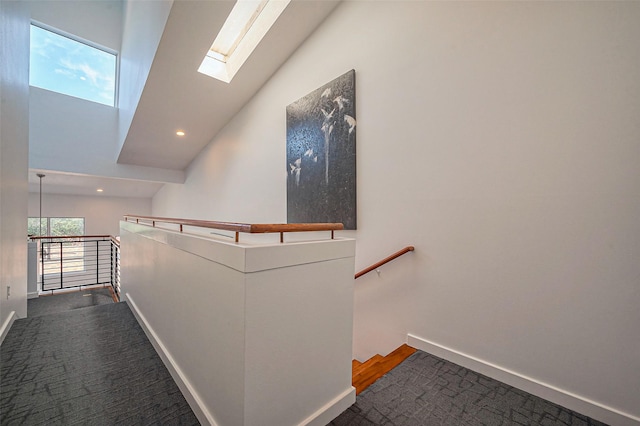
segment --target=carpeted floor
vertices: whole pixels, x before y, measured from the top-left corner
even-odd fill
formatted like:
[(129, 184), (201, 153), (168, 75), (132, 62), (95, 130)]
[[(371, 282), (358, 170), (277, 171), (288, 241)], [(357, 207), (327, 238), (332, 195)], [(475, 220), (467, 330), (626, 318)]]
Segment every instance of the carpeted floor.
[(16, 320), (0, 348), (0, 409), (1, 425), (67, 425), (76, 424), (99, 425), (198, 425), (200, 424), (125, 302), (108, 304)]
[(51, 295), (42, 295), (37, 298), (27, 300), (27, 316), (32, 317), (61, 312), (93, 306), (114, 303), (109, 287), (106, 288), (96, 288), (88, 290), (79, 291), (75, 291), (67, 293), (58, 293)]
[[(112, 303), (108, 288), (32, 299), (28, 303), (28, 318), (16, 320), (0, 348), (0, 425), (60, 425), (77, 424), (100, 425), (198, 425), (198, 421), (126, 303)], [(427, 353), (418, 351), (358, 396), (355, 404), (329, 424), (335, 426), (526, 425), (604, 425), (592, 419)], [(67, 312), (48, 313), (60, 310)]]
[(376, 382), (357, 397), (356, 403), (328, 425), (335, 426), (365, 426), (374, 425), (399, 426), (464, 425), (468, 426), (487, 425), (563, 425), (600, 425), (604, 424), (475, 372), (419, 350), (389, 373)]

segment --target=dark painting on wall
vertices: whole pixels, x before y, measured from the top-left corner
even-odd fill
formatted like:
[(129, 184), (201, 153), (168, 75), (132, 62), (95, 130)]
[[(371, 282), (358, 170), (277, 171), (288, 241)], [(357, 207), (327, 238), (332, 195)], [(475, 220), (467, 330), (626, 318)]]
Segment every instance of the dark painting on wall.
[(287, 123), (287, 218), (289, 223), (332, 222), (344, 224), (345, 229), (356, 229), (356, 147), (355, 70), (348, 72), (286, 107)]

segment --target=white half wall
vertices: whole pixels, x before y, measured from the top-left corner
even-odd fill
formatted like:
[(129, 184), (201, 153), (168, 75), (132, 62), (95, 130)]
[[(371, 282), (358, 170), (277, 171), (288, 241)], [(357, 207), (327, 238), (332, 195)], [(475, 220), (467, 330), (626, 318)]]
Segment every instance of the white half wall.
[(414, 245), (417, 250), (358, 280), (355, 285), (354, 356), (362, 360), (377, 352), (385, 354), (405, 341), (409, 333), (597, 403), (632, 420), (640, 416), (640, 308), (640, 220), (640, 128), (637, 121), (640, 114), (640, 2), (381, 2), (343, 2), (188, 168), (185, 185), (166, 185), (153, 199), (154, 215), (254, 222), (286, 221), (285, 106), (352, 68), (356, 70), (357, 124), (358, 231), (340, 233), (357, 239), (356, 271), (407, 245)]
[(283, 426), (303, 425), (324, 426), (355, 402), (355, 390), (351, 383), (353, 284), (355, 241), (348, 239), (329, 239), (301, 242), (255, 244), (196, 236), (128, 222), (121, 222), (122, 294), (166, 364), (201, 423), (210, 425)]
[[(125, 214), (146, 215), (151, 215), (151, 199), (117, 197), (85, 196), (54, 194), (42, 193), (42, 217), (85, 217), (85, 235), (107, 235), (118, 236), (120, 229), (120, 222)], [(28, 213), (29, 217), (39, 217), (40, 211), (40, 193), (29, 193), (29, 202)]]
[(27, 317), (27, 261), (26, 222), (28, 185), (27, 181), (29, 132), (28, 121), (29, 106), (28, 102), (29, 36), (29, 12), (25, 2), (1, 1), (0, 6), (0, 342), (9, 330), (14, 319)]

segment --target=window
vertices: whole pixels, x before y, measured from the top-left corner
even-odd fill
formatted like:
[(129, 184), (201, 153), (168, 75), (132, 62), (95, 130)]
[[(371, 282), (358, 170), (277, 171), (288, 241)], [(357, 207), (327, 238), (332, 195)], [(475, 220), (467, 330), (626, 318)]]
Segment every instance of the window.
[[(57, 277), (62, 273), (73, 273), (85, 271), (88, 266), (95, 265), (95, 251), (92, 246), (91, 254), (85, 253), (85, 243), (73, 240), (65, 242), (61, 239), (41, 240), (38, 250), (41, 255), (41, 277), (53, 275)], [(77, 236), (84, 235), (84, 218), (43, 217), (40, 222), (38, 217), (29, 217), (27, 235), (40, 235), (40, 223), (42, 227), (42, 236)], [(93, 263), (88, 262), (86, 258), (92, 259), (93, 255)], [(54, 280), (54, 284), (60, 284), (60, 282)]]
[(98, 48), (44, 28), (38, 25), (31, 24), (30, 54), (30, 85), (64, 94), (115, 107), (116, 57), (115, 53)]
[(29, 236), (33, 236), (48, 235), (48, 222), (47, 218), (42, 218), (39, 225), (39, 217), (32, 218), (34, 217), (28, 217), (28, 226), (27, 233)]
[[(42, 236), (73, 236), (84, 235), (84, 218), (65, 218), (55, 217), (47, 218), (43, 217), (41, 222), (42, 226)], [(40, 235), (39, 217), (29, 217), (27, 235)]]
[(229, 83), (281, 14), (288, 5), (291, 0), (245, 0), (236, 2), (231, 12), (198, 69), (199, 72), (227, 83)]

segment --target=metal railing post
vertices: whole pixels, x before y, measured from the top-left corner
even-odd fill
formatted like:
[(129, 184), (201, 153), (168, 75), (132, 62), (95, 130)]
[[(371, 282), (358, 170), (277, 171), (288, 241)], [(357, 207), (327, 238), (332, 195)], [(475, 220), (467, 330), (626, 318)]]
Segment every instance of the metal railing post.
[(111, 276), (111, 285), (116, 298), (119, 302), (120, 299), (118, 275), (119, 271), (119, 245), (112, 239), (110, 239), (111, 266), (110, 270)]
[(114, 276), (114, 245), (113, 241), (110, 241), (110, 283), (115, 293)]
[(100, 261), (99, 254), (99, 240), (96, 240), (96, 284), (98, 284), (100, 280), (99, 277), (99, 266)]
[(41, 291), (44, 291), (45, 280), (44, 267), (44, 246), (45, 242), (41, 240), (40, 241), (40, 261)]
[(63, 243), (62, 241), (58, 244), (60, 244), (60, 249), (59, 253), (60, 259), (60, 289), (64, 288), (63, 287)]

